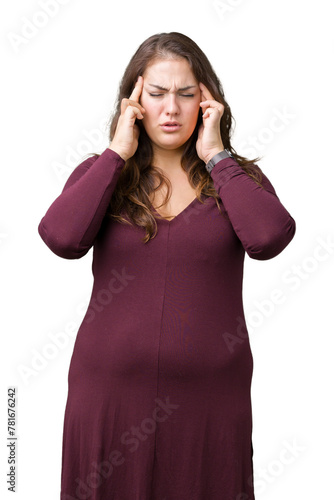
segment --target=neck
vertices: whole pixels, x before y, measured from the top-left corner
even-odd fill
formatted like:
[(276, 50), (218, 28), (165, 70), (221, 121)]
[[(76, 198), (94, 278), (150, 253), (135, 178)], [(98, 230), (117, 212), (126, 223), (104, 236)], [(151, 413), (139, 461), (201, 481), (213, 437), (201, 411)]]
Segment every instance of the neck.
[(178, 173), (183, 170), (181, 166), (181, 161), (183, 150), (183, 146), (177, 149), (173, 149), (169, 150), (160, 148), (154, 145), (153, 148), (153, 165), (163, 170), (165, 174), (174, 175)]

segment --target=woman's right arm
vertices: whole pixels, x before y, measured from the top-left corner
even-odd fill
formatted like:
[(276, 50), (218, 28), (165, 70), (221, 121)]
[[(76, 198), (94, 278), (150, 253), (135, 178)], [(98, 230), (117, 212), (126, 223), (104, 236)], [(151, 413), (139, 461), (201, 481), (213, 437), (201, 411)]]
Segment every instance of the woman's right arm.
[(123, 98), (121, 104), (121, 111), (114, 136), (108, 148), (99, 156), (88, 158), (75, 169), (67, 181), (62, 192), (49, 208), (38, 226), (38, 232), (48, 247), (58, 256), (69, 259), (76, 259), (85, 255), (92, 246), (102, 223), (120, 174), (126, 162), (135, 152), (138, 146), (139, 128), (135, 123), (136, 119), (143, 119), (145, 109), (138, 103), (143, 87), (143, 77), (139, 76), (129, 99)]
[(69, 259), (76, 259), (85, 255), (92, 246), (106, 212), (120, 174), (126, 161), (115, 151), (108, 147), (100, 156), (94, 156), (87, 159), (74, 170), (68, 179), (61, 194), (53, 202), (40, 222), (38, 227), (38, 231), (45, 244), (58, 256)]

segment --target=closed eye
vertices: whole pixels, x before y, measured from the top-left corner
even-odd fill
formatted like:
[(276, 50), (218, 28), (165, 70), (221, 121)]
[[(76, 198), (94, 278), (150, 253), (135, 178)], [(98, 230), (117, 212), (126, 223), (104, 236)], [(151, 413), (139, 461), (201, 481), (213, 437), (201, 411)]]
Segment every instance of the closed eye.
[[(154, 93), (156, 94), (150, 93), (148, 94), (153, 97), (158, 97), (163, 95), (165, 94), (161, 94), (160, 92), (160, 94)], [(181, 97), (194, 97), (194, 94), (180, 94)]]

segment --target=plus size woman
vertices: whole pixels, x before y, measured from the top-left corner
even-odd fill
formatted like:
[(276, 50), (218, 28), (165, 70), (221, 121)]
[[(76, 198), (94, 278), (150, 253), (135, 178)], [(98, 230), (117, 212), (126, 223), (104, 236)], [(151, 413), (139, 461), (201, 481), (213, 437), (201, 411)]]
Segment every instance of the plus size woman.
[(69, 177), (61, 193), (51, 205), (39, 224), (38, 231), (46, 245), (58, 256), (69, 259), (81, 258), (92, 248), (94, 282), (90, 302), (77, 334), (68, 374), (68, 395), (64, 419), (60, 500), (254, 500), (251, 389), (253, 362), (242, 303), (242, 284), (245, 253), (251, 258), (261, 260), (274, 258), (289, 244), (295, 233), (295, 221), (280, 201), (273, 186), (255, 162), (237, 154), (231, 144), (231, 111), (218, 78), (206, 56), (193, 40), (178, 32), (154, 34), (142, 43), (128, 64), (120, 84), (117, 105), (110, 124), (110, 144), (102, 153), (93, 155), (78, 165)]

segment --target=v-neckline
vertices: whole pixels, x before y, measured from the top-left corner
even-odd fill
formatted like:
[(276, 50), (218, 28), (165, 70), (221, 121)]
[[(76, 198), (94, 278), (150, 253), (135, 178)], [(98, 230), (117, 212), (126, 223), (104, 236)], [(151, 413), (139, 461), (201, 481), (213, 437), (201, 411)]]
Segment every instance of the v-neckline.
[(184, 209), (170, 220), (166, 219), (154, 208), (152, 204), (151, 205), (152, 210), (158, 215), (160, 216), (158, 220), (160, 220), (169, 224), (173, 223), (173, 221), (179, 218), (191, 207), (197, 202), (195, 201), (199, 201), (197, 197), (197, 195)]

